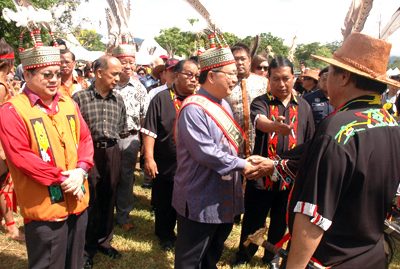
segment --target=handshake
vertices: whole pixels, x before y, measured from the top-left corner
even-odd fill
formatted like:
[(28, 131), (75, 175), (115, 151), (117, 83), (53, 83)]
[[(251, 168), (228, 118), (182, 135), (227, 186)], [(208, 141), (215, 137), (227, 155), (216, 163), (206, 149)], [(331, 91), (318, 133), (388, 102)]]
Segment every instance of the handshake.
[(275, 168), (274, 167), (273, 160), (261, 156), (255, 155), (247, 158), (245, 167), (242, 173), (243, 176), (250, 180), (256, 180), (262, 177), (264, 177), (273, 174)]

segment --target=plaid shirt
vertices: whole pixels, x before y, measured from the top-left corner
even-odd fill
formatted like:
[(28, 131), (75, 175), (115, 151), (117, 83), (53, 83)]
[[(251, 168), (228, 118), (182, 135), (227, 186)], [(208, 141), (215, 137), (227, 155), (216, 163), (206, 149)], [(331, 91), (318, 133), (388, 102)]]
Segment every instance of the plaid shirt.
[(81, 113), (88, 126), (92, 136), (93, 141), (98, 141), (117, 140), (120, 138), (119, 134), (128, 132), (127, 131), (126, 109), (122, 97), (114, 92), (113, 90), (104, 98), (100, 95), (93, 84), (88, 88), (84, 90), (76, 92), (73, 96), (72, 99), (79, 105)]

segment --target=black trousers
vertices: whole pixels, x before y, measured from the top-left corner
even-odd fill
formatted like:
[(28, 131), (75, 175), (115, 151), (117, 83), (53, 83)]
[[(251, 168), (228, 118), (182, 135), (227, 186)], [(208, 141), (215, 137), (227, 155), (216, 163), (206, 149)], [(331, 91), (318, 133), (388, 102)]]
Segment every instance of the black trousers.
[[(270, 222), (268, 234), (268, 241), (273, 244), (275, 244), (279, 242), (285, 234), (287, 225), (286, 224), (286, 214), (288, 198), (290, 190), (275, 192), (257, 189), (251, 184), (246, 184), (245, 201), (245, 213), (243, 219), (239, 250), (236, 255), (236, 259), (242, 261), (250, 261), (243, 244), (247, 239), (248, 235), (253, 233), (264, 226), (269, 211), (271, 210), (270, 215)], [(263, 260), (267, 262), (279, 263), (279, 257), (270, 252), (265, 249)], [(258, 246), (254, 244), (250, 244), (248, 250), (251, 257), (257, 252)]]
[(155, 233), (162, 241), (169, 240), (171, 241), (176, 239), (174, 230), (176, 223), (176, 210), (172, 207), (172, 203), (173, 185), (174, 185), (173, 178), (157, 175), (152, 184), (152, 200), (155, 207)]
[(175, 252), (175, 269), (217, 269), (216, 265), (222, 254), (224, 248), (224, 244), (232, 229), (233, 223), (214, 224), (202, 223), (190, 220), (187, 218), (177, 214), (178, 226), (178, 234)]
[(121, 152), (117, 143), (115, 146), (103, 149), (99, 148), (94, 148), (94, 165), (88, 176), (90, 195), (90, 200), (88, 210), (88, 223), (86, 233), (85, 251), (84, 255), (92, 258), (99, 247), (107, 249), (111, 247), (110, 242), (113, 237), (113, 226), (115, 199), (116, 192), (121, 173)]
[(25, 225), (26, 244), (28, 256), (28, 268), (46, 268), (53, 269), (64, 268), (69, 269), (82, 268), (83, 258), (83, 252), (85, 241), (85, 234), (88, 216), (86, 210), (78, 215), (70, 215), (66, 221), (57, 222), (39, 221), (32, 221), (26, 224)]

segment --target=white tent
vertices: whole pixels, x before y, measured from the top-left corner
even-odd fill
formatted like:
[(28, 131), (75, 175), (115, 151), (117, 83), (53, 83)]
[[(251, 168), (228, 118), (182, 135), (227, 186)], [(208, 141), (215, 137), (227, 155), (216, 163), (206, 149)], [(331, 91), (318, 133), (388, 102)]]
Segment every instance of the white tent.
[(397, 67), (394, 69), (389, 69), (387, 72), (387, 74), (389, 77), (394, 76), (400, 75), (400, 71)]
[(84, 48), (74, 36), (71, 33), (67, 35), (66, 39), (67, 46), (69, 50), (73, 53), (74, 53), (76, 61), (93, 61), (97, 59), (105, 54), (105, 52), (99, 51), (90, 51)]
[[(167, 55), (167, 51), (162, 48), (154, 39), (155, 38), (147, 38), (149, 39), (144, 39), (144, 41), (142, 42), (140, 50), (136, 54), (136, 63), (139, 65), (149, 65), (151, 61), (155, 58), (157, 58), (162, 55)], [(155, 49), (154, 55), (149, 55), (148, 50), (149, 49), (153, 47), (157, 48)]]

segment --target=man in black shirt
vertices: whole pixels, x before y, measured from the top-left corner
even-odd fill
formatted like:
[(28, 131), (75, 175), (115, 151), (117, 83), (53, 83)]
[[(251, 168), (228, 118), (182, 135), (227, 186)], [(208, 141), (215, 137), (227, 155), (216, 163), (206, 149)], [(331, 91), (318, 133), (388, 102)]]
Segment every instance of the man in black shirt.
[(339, 268), (385, 268), (385, 255), (382, 236), (384, 227), (384, 220), (391, 209), (391, 204), (399, 184), (400, 168), (398, 164), (400, 143), (400, 129), (395, 121), (381, 106), (379, 96), (386, 88), (386, 84), (399, 87), (399, 83), (386, 77), (386, 68), (392, 44), (360, 33), (352, 33), (345, 40), (342, 46), (331, 59), (312, 55), (314, 57), (330, 64), (327, 84), (331, 103), (338, 110), (320, 123), (314, 136), (308, 144), (300, 161), (298, 174), (289, 205), (289, 229), (292, 239), (286, 268), (305, 268), (311, 256), (324, 266)]
[[(278, 159), (277, 155), (284, 151), (292, 149), (310, 139), (314, 131), (314, 123), (311, 110), (307, 102), (292, 93), (294, 78), (292, 63), (286, 57), (277, 57), (270, 62), (268, 74), (271, 88), (270, 92), (256, 98), (251, 105), (251, 118), (256, 128), (254, 154), (274, 159)], [(245, 195), (245, 211), (239, 248), (235, 264), (241, 264), (249, 260), (243, 245), (248, 235), (263, 227), (269, 211), (271, 209), (270, 217), (271, 221), (268, 234), (268, 241), (274, 244), (278, 243), (284, 235), (286, 230), (286, 224), (285, 215), (288, 197), (292, 185), (282, 178), (267, 176), (254, 181), (247, 181)], [(279, 268), (279, 257), (274, 255), (270, 252), (266, 251), (263, 258), (264, 262), (269, 262), (271, 268)], [(252, 243), (249, 247), (250, 256), (254, 255), (258, 247)], [(291, 174), (290, 169), (285, 165), (286, 173)]]
[(177, 165), (176, 154), (176, 149), (173, 134), (174, 123), (182, 102), (185, 98), (193, 93), (197, 86), (199, 75), (199, 71), (196, 61), (190, 60), (183, 60), (177, 63), (174, 70), (174, 83), (172, 87), (157, 94), (150, 102), (145, 121), (141, 132), (143, 133), (144, 159), (145, 172), (153, 179), (152, 188), (152, 202), (155, 207), (155, 233), (159, 238), (163, 249), (168, 250), (172, 249), (176, 237), (174, 232), (174, 228), (176, 223), (176, 212), (172, 205), (173, 181)]
[(114, 248), (110, 244), (113, 237), (113, 225), (115, 198), (117, 186), (121, 172), (121, 152), (118, 146), (117, 141), (121, 135), (126, 135), (127, 131), (126, 109), (123, 100), (121, 96), (113, 92), (113, 90), (119, 81), (119, 76), (122, 69), (120, 62), (117, 58), (106, 55), (99, 58), (94, 66), (96, 78), (95, 82), (88, 88), (74, 94), (72, 98), (79, 106), (83, 117), (88, 126), (92, 136), (94, 145), (94, 165), (88, 176), (90, 196), (90, 200), (88, 210), (88, 222), (86, 234), (85, 251), (85, 261), (84, 268), (90, 268), (93, 264), (93, 257), (97, 250), (115, 259), (121, 257), (121, 254)]

